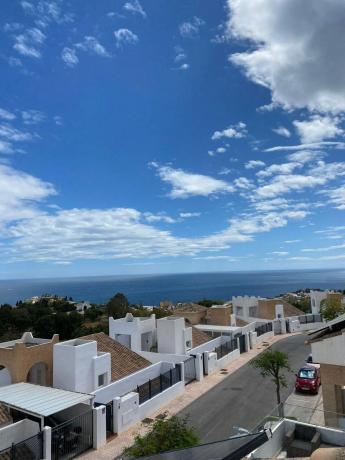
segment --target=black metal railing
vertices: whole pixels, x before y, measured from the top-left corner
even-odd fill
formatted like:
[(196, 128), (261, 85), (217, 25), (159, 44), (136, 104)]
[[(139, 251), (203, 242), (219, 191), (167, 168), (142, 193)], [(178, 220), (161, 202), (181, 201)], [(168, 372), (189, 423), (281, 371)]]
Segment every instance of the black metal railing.
[(160, 393), (172, 386), (181, 381), (181, 369), (179, 364), (176, 364), (175, 368), (173, 368), (166, 372), (160, 375), (153, 379), (149, 380), (143, 384), (137, 387), (136, 391), (138, 392), (139, 396), (139, 405), (149, 400)]
[(43, 458), (43, 432), (38, 433), (38, 434), (18, 443), (14, 444), (10, 447), (4, 450), (0, 451), (0, 460), (39, 460)]
[(257, 333), (257, 336), (260, 336), (268, 332), (271, 332), (272, 330), (272, 324), (270, 321), (269, 323), (265, 323), (260, 325), (255, 328), (255, 332)]
[(215, 348), (214, 352), (217, 353), (217, 360), (237, 349), (238, 347), (237, 339), (236, 338), (232, 338), (234, 339), (231, 339), (226, 342)]
[(307, 314), (309, 315), (304, 315), (298, 316), (298, 317), (300, 324), (305, 324), (317, 322), (322, 322), (322, 318), (320, 314)]
[(52, 460), (70, 460), (93, 446), (93, 419), (92, 410), (90, 410), (85, 413), (78, 416), (57, 426), (52, 429), (51, 454)]

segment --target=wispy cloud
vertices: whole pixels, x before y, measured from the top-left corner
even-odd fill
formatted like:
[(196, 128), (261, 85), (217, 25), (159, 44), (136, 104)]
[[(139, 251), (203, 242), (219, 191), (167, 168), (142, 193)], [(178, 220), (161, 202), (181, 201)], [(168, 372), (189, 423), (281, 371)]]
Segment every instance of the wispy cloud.
[(93, 36), (85, 36), (82, 42), (75, 44), (75, 48), (77, 48), (83, 51), (103, 57), (110, 57), (110, 54), (102, 44)]
[(272, 131), (279, 135), (287, 138), (291, 137), (291, 133), (290, 132), (286, 127), (280, 126), (277, 128), (272, 129)]
[(237, 138), (237, 139), (245, 137), (247, 134), (246, 124), (242, 122), (238, 123), (230, 126), (221, 131), (215, 131), (210, 139), (214, 140), (218, 140), (224, 138)]
[(34, 110), (30, 109), (32, 110), (26, 110), (21, 112), (22, 117), (24, 125), (35, 125), (40, 123), (44, 121), (45, 119), (45, 115), (42, 111)]
[(25, 32), (15, 36), (15, 43), (13, 47), (17, 52), (24, 56), (38, 59), (41, 58), (41, 47), (44, 42), (46, 38), (45, 34), (42, 31), (35, 27), (35, 28), (28, 29), (27, 28)]
[(128, 1), (124, 4), (123, 9), (133, 14), (139, 15), (144, 18), (148, 17), (142, 6), (138, 0), (131, 0), (129, 1)]
[(138, 36), (130, 30), (126, 28), (121, 28), (115, 31), (114, 30), (114, 34), (116, 42), (116, 46), (119, 48), (123, 47), (125, 45), (132, 45), (136, 44), (139, 40)]
[(253, 169), (257, 168), (264, 167), (266, 166), (265, 162), (264, 162), (260, 160), (250, 160), (245, 164), (245, 168), (248, 169)]
[(183, 198), (183, 199), (195, 196), (212, 196), (225, 193), (229, 193), (234, 191), (234, 187), (226, 182), (212, 177), (200, 174), (191, 173), (184, 171), (181, 169), (175, 169), (169, 166), (161, 166), (156, 163), (150, 163), (155, 168), (160, 179), (169, 184), (172, 188), (168, 195), (172, 199)]
[(311, 150), (316, 149), (321, 149), (326, 147), (330, 148), (345, 149), (345, 143), (343, 142), (331, 141), (322, 141), (324, 142), (319, 142), (302, 144), (285, 146), (278, 146), (272, 147), (265, 149), (266, 152), (287, 151)]
[(179, 31), (181, 36), (184, 38), (195, 38), (199, 35), (200, 27), (204, 25), (205, 21), (196, 16), (194, 16), (192, 20), (187, 22), (182, 23), (179, 27)]
[(72, 68), (76, 66), (79, 62), (79, 59), (74, 48), (66, 47), (62, 50), (61, 55), (61, 57), (64, 62), (67, 66)]
[(295, 120), (293, 123), (301, 139), (301, 143), (315, 143), (323, 141), (325, 139), (331, 139), (337, 136), (343, 135), (344, 133), (343, 129), (339, 125), (342, 121), (339, 117), (323, 116), (317, 115), (313, 115), (307, 120)]

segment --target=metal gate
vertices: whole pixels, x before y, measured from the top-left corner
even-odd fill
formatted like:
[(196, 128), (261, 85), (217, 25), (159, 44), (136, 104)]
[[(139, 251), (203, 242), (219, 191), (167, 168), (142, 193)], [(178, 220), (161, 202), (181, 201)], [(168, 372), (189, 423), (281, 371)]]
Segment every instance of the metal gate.
[(68, 460), (73, 458), (85, 451), (93, 446), (93, 417), (92, 410), (89, 411), (63, 423), (52, 429), (51, 452), (52, 456), (52, 460)]
[(113, 433), (113, 401), (111, 401), (107, 403), (94, 403), (95, 408), (96, 407), (101, 406), (105, 406), (106, 410), (106, 426), (107, 436), (112, 435)]
[(196, 373), (195, 358), (196, 357), (192, 356), (191, 357), (184, 361), (184, 378), (185, 386), (196, 379)]
[(290, 323), (288, 319), (286, 321), (286, 332), (289, 333), (290, 331)]
[(246, 351), (246, 347), (245, 334), (244, 336), (243, 334), (238, 337), (239, 341), (239, 346), (240, 352), (241, 354), (245, 352)]

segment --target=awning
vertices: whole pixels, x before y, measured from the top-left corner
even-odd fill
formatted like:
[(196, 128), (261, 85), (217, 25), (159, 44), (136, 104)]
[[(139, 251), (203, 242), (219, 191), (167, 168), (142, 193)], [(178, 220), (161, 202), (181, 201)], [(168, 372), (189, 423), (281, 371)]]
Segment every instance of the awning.
[(0, 387), (0, 403), (29, 414), (41, 417), (46, 417), (81, 403), (85, 403), (90, 404), (94, 397), (93, 395), (69, 391), (27, 383), (17, 383), (6, 386)]

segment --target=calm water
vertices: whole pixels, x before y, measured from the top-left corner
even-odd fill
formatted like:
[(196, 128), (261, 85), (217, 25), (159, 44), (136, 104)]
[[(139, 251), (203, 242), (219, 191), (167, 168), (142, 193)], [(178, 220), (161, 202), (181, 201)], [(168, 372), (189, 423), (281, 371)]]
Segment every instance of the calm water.
[(337, 270), (314, 270), (246, 272), (208, 273), (164, 275), (92, 277), (57, 279), (11, 280), (0, 280), (0, 303), (7, 303), (14, 304), (17, 300), (47, 293), (69, 296), (76, 300), (88, 300), (92, 302), (101, 303), (106, 301), (117, 292), (123, 292), (131, 302), (141, 302), (147, 305), (158, 304), (160, 300), (184, 301), (199, 300), (203, 298), (220, 299), (230, 299), (232, 295), (254, 295), (271, 297), (287, 291), (294, 291), (301, 288), (345, 289), (345, 269)]

